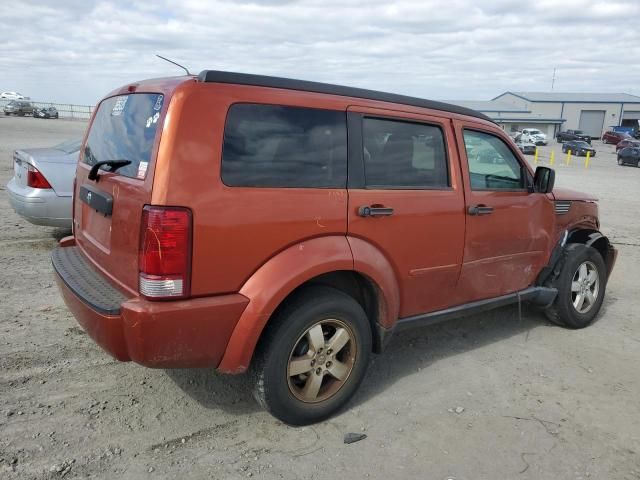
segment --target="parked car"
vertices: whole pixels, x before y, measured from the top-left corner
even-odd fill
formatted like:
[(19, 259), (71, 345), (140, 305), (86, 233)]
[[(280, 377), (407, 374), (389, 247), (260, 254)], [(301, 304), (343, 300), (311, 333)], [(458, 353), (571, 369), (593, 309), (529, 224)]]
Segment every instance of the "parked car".
[(3, 110), (5, 115), (11, 115), (24, 116), (28, 114), (32, 114), (34, 109), (32, 104), (30, 102), (23, 100), (11, 100), (8, 104), (4, 106)]
[(620, 141), (634, 138), (625, 132), (606, 131), (602, 138), (602, 141), (607, 144), (618, 144)]
[(556, 138), (558, 143), (562, 143), (566, 141), (581, 140), (586, 142), (590, 144), (591, 142), (591, 137), (583, 132), (582, 130), (574, 130), (570, 129), (565, 131), (559, 132), (557, 133)]
[(618, 165), (624, 166), (625, 165), (632, 165), (637, 167), (640, 166), (640, 146), (635, 146), (631, 147), (626, 147), (622, 149), (618, 152), (617, 157)]
[(41, 108), (35, 108), (33, 112), (34, 118), (46, 118), (44, 119), (55, 118), (55, 119), (59, 118), (59, 114), (58, 110), (54, 107), (45, 107)]
[(14, 177), (8, 182), (7, 189), (11, 205), (17, 213), (33, 224), (57, 227), (71, 227), (73, 182), (80, 148), (81, 140), (77, 139), (65, 142), (50, 148), (40, 148), (16, 150), (13, 155), (14, 165)]
[(25, 98), (23, 95), (17, 92), (4, 92), (0, 93), (0, 99), (19, 100), (21, 100)]
[(543, 132), (538, 129), (532, 128), (524, 128), (521, 133), (524, 140), (537, 145), (547, 145), (547, 137)]
[(617, 152), (622, 149), (628, 147), (633, 147), (640, 146), (640, 141), (632, 138), (622, 140), (616, 144), (616, 152)]
[(586, 156), (589, 151), (592, 158), (596, 155), (596, 151), (591, 145), (584, 141), (569, 141), (562, 144), (562, 152), (566, 153), (570, 150), (573, 155), (582, 156)]
[(516, 145), (520, 151), (524, 154), (535, 154), (536, 148), (537, 148), (535, 144), (525, 140), (521, 137), (521, 138), (515, 141)]
[(256, 398), (274, 415), (288, 424), (309, 424), (326, 418), (344, 406), (363, 380), (371, 352), (381, 352), (394, 332), (525, 300), (542, 307), (553, 321), (572, 329), (588, 326), (599, 312), (617, 251), (599, 230), (598, 208), (594, 196), (554, 188), (554, 170), (540, 166), (534, 171), (503, 130), (483, 114), (462, 107), (381, 92), (288, 79), (205, 70), (200, 75), (143, 81), (114, 91), (98, 104), (80, 154), (74, 194), (74, 230), (51, 255), (64, 300), (88, 334), (115, 358), (152, 367), (214, 367), (225, 373), (251, 372)]

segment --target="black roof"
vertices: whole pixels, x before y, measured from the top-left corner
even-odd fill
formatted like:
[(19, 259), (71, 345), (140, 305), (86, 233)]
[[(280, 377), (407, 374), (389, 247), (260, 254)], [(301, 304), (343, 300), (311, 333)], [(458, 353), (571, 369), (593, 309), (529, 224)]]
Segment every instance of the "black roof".
[(278, 77), (211, 70), (203, 70), (198, 76), (198, 81), (210, 83), (223, 83), (258, 86), (311, 92), (352, 97), (401, 104), (444, 111), (464, 115), (471, 116), (485, 120), (492, 121), (489, 117), (475, 110), (451, 104), (396, 94), (365, 89), (315, 82)]

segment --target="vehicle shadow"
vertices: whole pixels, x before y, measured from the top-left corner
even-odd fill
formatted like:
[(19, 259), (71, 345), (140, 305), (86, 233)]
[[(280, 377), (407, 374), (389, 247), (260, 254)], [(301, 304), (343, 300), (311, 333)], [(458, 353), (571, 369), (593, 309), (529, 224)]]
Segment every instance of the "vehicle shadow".
[[(394, 336), (382, 355), (374, 355), (366, 377), (351, 403), (358, 406), (370, 398), (386, 390), (403, 377), (414, 373), (419, 369), (425, 369), (442, 359), (474, 350), (493, 343), (504, 341), (512, 337), (522, 335), (520, 342), (526, 344), (529, 340), (529, 332), (536, 327), (556, 328), (565, 329), (548, 320), (543, 312), (531, 306), (523, 305), (520, 318), (517, 305), (512, 305), (487, 312), (399, 333)], [(594, 323), (606, 317), (607, 308), (616, 302), (615, 298), (606, 298)], [(567, 329), (566, 334), (570, 335), (572, 331)]]
[[(346, 407), (362, 405), (369, 399), (391, 388), (394, 383), (420, 369), (424, 369), (442, 359), (474, 350), (493, 343), (503, 341), (518, 335), (522, 335), (521, 343), (529, 342), (529, 331), (536, 327), (562, 328), (550, 322), (542, 312), (530, 306), (523, 305), (521, 318), (518, 313), (518, 306), (514, 305), (479, 314), (399, 333), (394, 336), (387, 348), (381, 355), (374, 355), (366, 377), (354, 398)], [(215, 369), (166, 369), (166, 373), (176, 385), (194, 400), (206, 408), (223, 410), (228, 413), (245, 415), (260, 411), (260, 407), (253, 397), (251, 381), (248, 375), (226, 375), (218, 373)], [(606, 317), (607, 307), (616, 302), (615, 298), (606, 298), (598, 318)]]
[(165, 369), (166, 375), (183, 391), (192, 399), (204, 407), (210, 409), (219, 409), (231, 414), (244, 415), (253, 413), (261, 410), (260, 406), (253, 397), (250, 379), (247, 374), (233, 375), (225, 375), (218, 372), (214, 369)]
[(60, 241), (63, 238), (72, 235), (72, 231), (71, 228), (54, 227), (51, 231), (51, 235), (56, 241)]
[(518, 335), (522, 335), (522, 342), (526, 343), (530, 330), (542, 325), (559, 328), (548, 320), (542, 312), (529, 306), (523, 305), (521, 318), (518, 313), (518, 306), (514, 305), (486, 312), (396, 334), (382, 355), (374, 355), (372, 364), (376, 366), (369, 371), (352, 404), (358, 405), (383, 391), (387, 390), (397, 381), (407, 375), (415, 373), (419, 369), (425, 369), (442, 359), (465, 353), (492, 343), (500, 342)]

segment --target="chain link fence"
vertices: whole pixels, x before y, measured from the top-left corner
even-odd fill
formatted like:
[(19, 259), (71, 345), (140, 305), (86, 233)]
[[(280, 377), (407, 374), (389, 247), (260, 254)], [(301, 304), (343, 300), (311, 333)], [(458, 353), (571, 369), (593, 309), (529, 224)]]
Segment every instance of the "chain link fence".
[[(68, 104), (35, 101), (29, 100), (23, 100), (30, 103), (35, 108), (55, 107), (58, 111), (60, 118), (71, 119), (88, 120), (94, 110), (95, 106), (84, 105)], [(12, 100), (0, 99), (0, 109), (1, 109)]]

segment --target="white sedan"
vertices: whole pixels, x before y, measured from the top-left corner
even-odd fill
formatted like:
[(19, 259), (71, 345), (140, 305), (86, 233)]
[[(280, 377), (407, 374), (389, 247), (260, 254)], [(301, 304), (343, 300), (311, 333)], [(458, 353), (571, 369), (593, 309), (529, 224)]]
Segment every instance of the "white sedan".
[(25, 98), (23, 95), (17, 92), (7, 92), (9, 91), (0, 93), (0, 99), (17, 100), (21, 100)]

